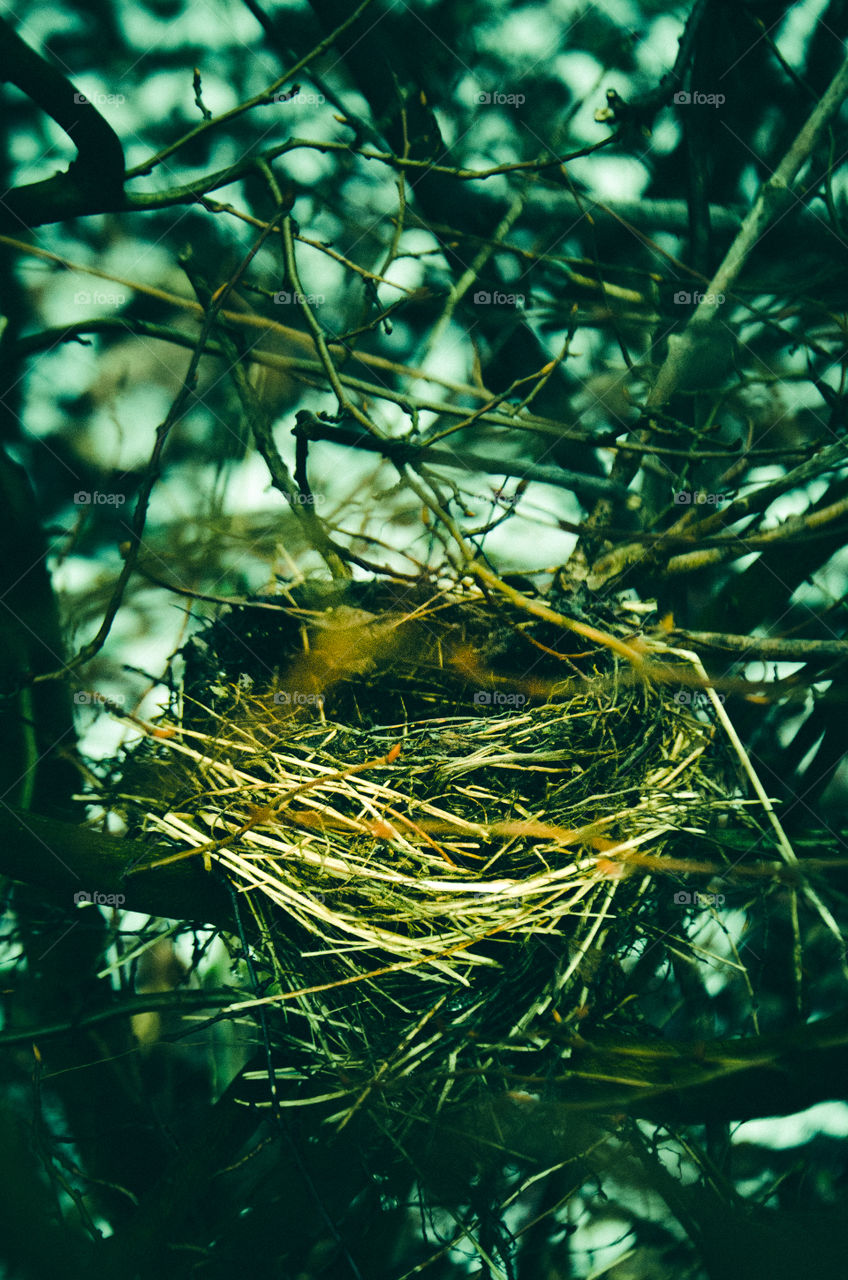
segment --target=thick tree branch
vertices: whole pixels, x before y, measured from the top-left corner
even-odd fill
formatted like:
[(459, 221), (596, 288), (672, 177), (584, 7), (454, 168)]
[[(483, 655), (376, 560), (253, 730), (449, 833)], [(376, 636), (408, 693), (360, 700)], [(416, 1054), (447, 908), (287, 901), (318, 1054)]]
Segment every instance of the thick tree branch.
[(189, 990), (148, 992), (116, 1000), (111, 1004), (92, 1009), (77, 1016), (52, 1022), (40, 1022), (0, 1032), (0, 1049), (15, 1044), (39, 1043), (119, 1018), (130, 1018), (146, 1012), (167, 1012), (185, 1014), (201, 1010), (225, 1009), (238, 1003), (239, 995), (234, 989), (214, 990)]
[(577, 1037), (560, 1095), (563, 1102), (580, 1110), (624, 1111), (632, 1115), (667, 1123), (699, 1123), (793, 1114), (819, 1102), (848, 1097), (848, 1014), (842, 1012), (813, 1023), (802, 1024), (776, 1034), (691, 1043), (629, 1040), (600, 1032), (589, 1041)]
[(781, 217), (798, 198), (793, 191), (793, 185), (804, 165), (808, 162), (824, 131), (837, 114), (848, 92), (848, 60), (846, 58), (823, 96), (799, 132), (776, 171), (764, 184), (752, 208), (685, 329), (670, 339), (668, 355), (659, 372), (646, 404), (649, 410), (668, 403), (675, 392), (690, 381), (698, 363), (706, 358), (705, 351), (713, 342), (718, 326), (720, 300), (732, 293), (747, 260), (772, 223)]
[(674, 628), (671, 635), (675, 642), (680, 641), (692, 646), (719, 650), (737, 654), (747, 660), (757, 657), (780, 661), (848, 661), (848, 640), (828, 640), (785, 637), (769, 637), (713, 632), (692, 631)]
[(174, 919), (197, 921), (232, 928), (232, 908), (227, 893), (214, 877), (203, 871), (196, 860), (186, 860), (152, 871), (130, 869), (149, 860), (162, 850), (137, 841), (120, 839), (94, 830), (33, 813), (25, 813), (6, 807), (0, 809), (0, 874), (32, 885), (72, 906), (74, 894), (79, 891), (124, 895), (126, 909)]
[(123, 207), (124, 155), (119, 137), (96, 109), (52, 63), (29, 47), (6, 20), (0, 17), (0, 80), (14, 84), (61, 127), (76, 147), (78, 155), (66, 173), (59, 173), (49, 179), (12, 189), (1, 201), (0, 225), (13, 226), (22, 223), (27, 226), (75, 217), (85, 213), (109, 211)]

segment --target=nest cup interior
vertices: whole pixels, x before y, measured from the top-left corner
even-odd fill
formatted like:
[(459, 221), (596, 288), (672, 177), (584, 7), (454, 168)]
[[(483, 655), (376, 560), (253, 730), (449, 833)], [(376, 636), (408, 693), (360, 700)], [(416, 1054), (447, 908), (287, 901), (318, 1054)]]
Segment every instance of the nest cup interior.
[[(602, 980), (653, 931), (650, 899), (658, 883), (668, 896), (674, 885), (656, 874), (656, 859), (687, 849), (729, 822), (754, 823), (734, 784), (728, 754), (709, 720), (675, 697), (673, 685), (645, 681), (614, 651), (576, 646), (573, 637), (493, 606), (481, 596), (410, 594), (318, 607), (229, 613), (188, 646), (183, 695), (165, 718), (173, 733), (165, 742), (143, 744), (123, 775), (121, 793), (135, 795), (136, 822), (171, 845), (215, 860), (237, 888), (253, 933), (264, 994), (279, 996), (272, 1021), (297, 1101), (372, 1097), (388, 1099), (409, 1088), (457, 1098), (540, 1058), (561, 1058), (564, 1028)], [(603, 625), (620, 635), (633, 632), (633, 621), (609, 610)]]

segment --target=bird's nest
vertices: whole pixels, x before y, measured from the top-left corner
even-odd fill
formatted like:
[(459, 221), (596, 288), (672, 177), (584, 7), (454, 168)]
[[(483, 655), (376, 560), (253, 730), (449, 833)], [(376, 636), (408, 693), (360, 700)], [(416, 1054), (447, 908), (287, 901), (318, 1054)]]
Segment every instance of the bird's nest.
[[(185, 693), (126, 770), (120, 788), (135, 825), (182, 856), (192, 854), (219, 867), (237, 889), (276, 1043), (285, 1049), (288, 1101), (329, 1101), (337, 1119), (366, 1103), (467, 1097), (482, 1085), (536, 1076), (562, 1060), (567, 1029), (624, 972), (621, 962), (660, 935), (655, 908), (680, 898), (681, 884), (665, 872), (690, 868), (698, 856), (721, 867), (728, 833), (757, 837), (756, 817), (739, 783), (739, 763), (701, 685), (702, 676), (685, 656), (663, 655), (661, 681), (633, 668), (614, 647), (583, 646), (583, 654), (556, 654), (548, 631), (529, 637), (559, 680), (489, 674), (487, 688), (468, 668), (469, 643), (479, 655), (496, 628), (489, 605), (478, 598), (451, 601), (436, 626), (431, 613), (425, 640), (379, 657), (357, 642), (331, 680), (320, 659), (321, 612), (284, 619), (288, 637), (300, 637), (264, 682), (237, 669), (206, 676), (206, 700)], [(429, 692), (413, 716), (375, 717), (380, 705), (403, 711), (416, 687)], [(313, 690), (306, 689), (304, 654), (312, 655)], [(606, 621), (611, 636), (628, 628)]]

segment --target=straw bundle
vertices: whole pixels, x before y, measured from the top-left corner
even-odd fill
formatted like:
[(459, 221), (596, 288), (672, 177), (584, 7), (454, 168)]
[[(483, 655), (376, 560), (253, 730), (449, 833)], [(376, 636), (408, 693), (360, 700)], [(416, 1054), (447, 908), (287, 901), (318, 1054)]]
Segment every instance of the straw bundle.
[[(633, 677), (614, 653), (593, 654), (592, 668), (548, 688), (545, 700), (503, 692), (503, 681), (462, 699), (449, 661), (442, 668), (445, 713), (387, 724), (344, 725), (330, 718), (322, 700), (297, 703), (277, 675), (263, 689), (248, 679), (216, 684), (211, 706), (187, 705), (157, 726), (157, 746), (133, 801), (142, 824), (171, 847), (217, 863), (241, 893), (254, 934), (276, 1039), (285, 1049), (293, 1101), (339, 1099), (341, 1117), (368, 1098), (465, 1096), (494, 1074), (506, 1079), (542, 1058), (561, 1059), (561, 1028), (601, 980), (602, 958), (619, 956), (640, 938), (653, 891), (655, 861), (728, 821), (751, 823), (711, 724), (666, 687)], [(337, 702), (402, 677), (391, 656), (381, 669), (373, 661), (335, 675)], [(418, 647), (403, 679), (433, 688), (433, 670)], [(150, 769), (159, 767), (164, 786), (149, 788)], [(670, 900), (675, 886), (662, 879), (661, 890)]]

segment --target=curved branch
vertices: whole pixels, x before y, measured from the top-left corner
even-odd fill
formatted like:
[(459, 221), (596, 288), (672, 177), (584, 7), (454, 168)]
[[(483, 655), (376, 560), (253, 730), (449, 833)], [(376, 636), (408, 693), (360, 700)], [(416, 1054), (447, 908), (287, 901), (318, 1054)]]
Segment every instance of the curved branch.
[(647, 400), (648, 409), (656, 409), (669, 401), (676, 390), (684, 385), (718, 327), (719, 304), (717, 299), (732, 293), (744, 265), (769, 226), (783, 215), (798, 198), (793, 191), (793, 184), (812, 154), (823, 132), (838, 113), (848, 92), (848, 59), (846, 59), (790, 147), (774, 174), (764, 183), (752, 208), (709, 285), (709, 289), (681, 332), (669, 338), (668, 353)]
[(111, 211), (122, 207), (125, 165), (122, 145), (116, 133), (96, 109), (52, 63), (29, 47), (6, 20), (0, 16), (0, 80), (13, 84), (57, 123), (72, 141), (78, 153), (67, 172), (55, 174), (52, 178), (12, 189), (0, 202), (5, 213), (0, 216), (0, 223), (33, 225), (74, 217), (82, 213)]
[(51, 1023), (35, 1023), (29, 1026), (19, 1026), (0, 1032), (0, 1048), (15, 1044), (27, 1044), (46, 1040), (121, 1017), (132, 1017), (145, 1012), (175, 1012), (186, 1014), (190, 1011), (223, 1008), (234, 1005), (239, 995), (233, 987), (220, 990), (187, 990), (141, 993), (116, 1000), (112, 1003), (81, 1013), (78, 1017), (65, 1019)]
[(793, 1114), (820, 1102), (845, 1097), (848, 1060), (848, 1015), (843, 1012), (769, 1035), (691, 1043), (627, 1040), (600, 1032), (589, 1041), (576, 1036), (569, 1068), (560, 1086), (560, 1096), (566, 1107), (581, 1110), (618, 1111), (662, 1122), (695, 1123)]
[(848, 660), (848, 640), (835, 639), (829, 640), (782, 637), (778, 636), (768, 637), (685, 630), (675, 627), (670, 634), (675, 641), (683, 641), (689, 645), (742, 655), (746, 661), (758, 657), (770, 660), (798, 662), (824, 662)]
[(141, 869), (128, 876), (130, 869), (149, 860), (156, 849), (139, 841), (117, 838), (87, 827), (3, 806), (0, 810), (0, 874), (34, 886), (71, 906), (78, 891), (124, 895), (126, 909), (173, 919), (197, 921), (232, 929), (232, 909), (228, 894), (218, 881), (200, 869), (196, 861), (179, 862), (156, 870)]

